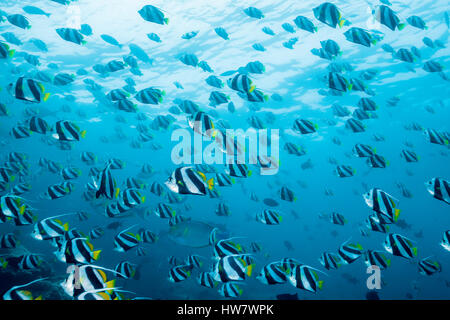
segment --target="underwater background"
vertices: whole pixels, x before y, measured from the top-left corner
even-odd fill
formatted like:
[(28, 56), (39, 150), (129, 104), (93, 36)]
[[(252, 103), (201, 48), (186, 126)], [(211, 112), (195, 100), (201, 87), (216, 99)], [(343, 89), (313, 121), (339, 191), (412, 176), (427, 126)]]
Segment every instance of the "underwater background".
[[(31, 236), (36, 224), (46, 218), (68, 213), (86, 213), (86, 221), (76, 214), (59, 217), (60, 222), (88, 236), (95, 226), (104, 229), (102, 237), (88, 240), (101, 255), (92, 264), (113, 269), (122, 261), (130, 261), (137, 271), (131, 279), (122, 279), (107, 271), (107, 280), (116, 279), (115, 286), (133, 293), (124, 293), (124, 298), (144, 297), (154, 299), (224, 299), (219, 281), (211, 289), (197, 283), (200, 272), (216, 272), (213, 246), (207, 242), (199, 248), (188, 242), (206, 240), (214, 228), (243, 246), (246, 254), (251, 254), (253, 273), (242, 281), (233, 282), (242, 290), (236, 299), (278, 299), (282, 298), (315, 299), (370, 299), (363, 253), (356, 261), (328, 270), (318, 260), (324, 252), (336, 252), (347, 240), (366, 249), (383, 251), (391, 265), (382, 271), (382, 288), (376, 291), (380, 299), (448, 299), (450, 295), (450, 252), (440, 244), (450, 228), (449, 194), (443, 202), (431, 195), (425, 184), (435, 177), (450, 180), (449, 149), (450, 90), (448, 68), (449, 7), (447, 1), (331, 1), (338, 9), (342, 26), (331, 27), (318, 19), (312, 9), (324, 4), (319, 1), (149, 1), (89, 0), (69, 1), (5, 1), (0, 1), (0, 42), (9, 48), (0, 60), (0, 103), (3, 107), (0, 119), (0, 136), (2, 171), (1, 197), (12, 196), (18, 183), (31, 188), (17, 195), (13, 204), (1, 202), (0, 236), (13, 234), (18, 243), (11, 249), (1, 242), (0, 294), (39, 278), (47, 278), (27, 287), (34, 298), (40, 295), (45, 299), (73, 299), (62, 290), (68, 264), (58, 260), (54, 252), (58, 250), (52, 240), (39, 240)], [(175, 194), (164, 185), (173, 171), (184, 165), (173, 162), (171, 133), (180, 127), (192, 131), (187, 119), (199, 110), (209, 115), (220, 129), (279, 129), (279, 171), (273, 175), (261, 175), (259, 165), (248, 164), (249, 177), (234, 177), (231, 186), (217, 186), (217, 173), (230, 173), (224, 164), (192, 167), (215, 180), (214, 195)], [(87, 185), (99, 187), (103, 170), (110, 159), (121, 159), (125, 167), (110, 171), (121, 193), (126, 188), (126, 178), (136, 178), (142, 185), (137, 194), (146, 201), (112, 218), (105, 215), (106, 206), (118, 200), (95, 196)], [(314, 293), (294, 287), (289, 279), (277, 285), (265, 285), (257, 277), (264, 265), (290, 257), (314, 268), (324, 285)], [(386, 233), (370, 230), (365, 221), (373, 212), (362, 195), (376, 187), (394, 197), (401, 214)], [(135, 236), (142, 227), (158, 236), (154, 243), (142, 241), (126, 253), (113, 250), (117, 233), (137, 224), (131, 231)], [(392, 255), (382, 246), (389, 232), (411, 239), (418, 255), (410, 259)], [(209, 225), (206, 229), (185, 221), (182, 232), (177, 234), (165, 219), (153, 213), (160, 203), (169, 205), (180, 216)], [(49, 98), (25, 102), (14, 89), (20, 76), (38, 81)], [(365, 126), (364, 132), (354, 132), (348, 125), (361, 98), (370, 98), (379, 106), (361, 121)], [(189, 275), (180, 282), (169, 282), (169, 273), (176, 265), (168, 260), (174, 256), (182, 266), (189, 255), (199, 255), (202, 265), (189, 269)], [(265, 97), (255, 102), (249, 92), (238, 92), (226, 82), (237, 74), (245, 74)], [(58, 199), (48, 198), (49, 187), (64, 182), (64, 168), (77, 168), (72, 190)], [(389, 163), (384, 168), (374, 167), (353, 152), (355, 144), (369, 145)], [(390, 7), (406, 26), (392, 30), (375, 18), (380, 5)], [(55, 128), (60, 120), (68, 120), (84, 135), (76, 141), (65, 141)], [(343, 33), (354, 27), (363, 28), (371, 37), (370, 47), (349, 41)], [(19, 226), (5, 211), (15, 204), (32, 214), (33, 222)], [(135, 98), (139, 91), (150, 87), (165, 91), (154, 103)], [(420, 274), (419, 261), (429, 257), (440, 264), (439, 271), (431, 275)], [(40, 264), (24, 271), (13, 263), (28, 254), (39, 255)], [(269, 225), (256, 218), (267, 208), (283, 216), (279, 224)], [(84, 25), (81, 36), (86, 43), (74, 44), (74, 33), (64, 39), (55, 29), (62, 28), (80, 29)], [(316, 125), (313, 133), (302, 134), (295, 126), (295, 119), (307, 119)], [(32, 116), (49, 123), (44, 134), (29, 129)], [(321, 52), (321, 41), (333, 39), (342, 53)], [(116, 88), (135, 106), (132, 110), (119, 110)], [(299, 15), (308, 18), (318, 30), (303, 30), (294, 21)], [(154, 5), (169, 21), (158, 20), (157, 10), (146, 15), (138, 13), (145, 5)], [(345, 178), (335, 173), (337, 165), (350, 165), (355, 173)], [(427, 28), (419, 28), (406, 20), (413, 15), (424, 19)], [(407, 162), (401, 152), (408, 149), (418, 155), (418, 161)], [(346, 218), (343, 226), (332, 222), (329, 217), (334, 211)], [(92, 152), (97, 159), (89, 164), (82, 160), (82, 152)], [(205, 82), (212, 74), (223, 82), (215, 87)], [(330, 77), (337, 77), (346, 89), (332, 87)], [(226, 215), (218, 215), (218, 205), (224, 203), (230, 208)], [(284, 198), (281, 188), (289, 188), (296, 200)], [(12, 153), (27, 155), (15, 167)], [(22, 20), (13, 14), (25, 15), (30, 27), (21, 28)], [(226, 101), (216, 101), (212, 91), (222, 92)], [(194, 228), (198, 239), (182, 239)], [(63, 73), (69, 75), (68, 84), (54, 77)], [(226, 30), (227, 40), (214, 30), (220, 27)], [(247, 7), (258, 8), (265, 16), (259, 17)], [(161, 184), (161, 193), (152, 191), (154, 183)], [(57, 170), (50, 170), (48, 159), (57, 164)], [(336, 105), (349, 112), (338, 116)], [(438, 70), (423, 67), (430, 60)], [(442, 143), (431, 143), (430, 136), (437, 136)], [(143, 165), (150, 165), (152, 172), (142, 172)], [(160, 42), (150, 39), (151, 32), (158, 35)], [(273, 30), (273, 36), (263, 31), (264, 26)], [(299, 154), (290, 154), (289, 142)], [(89, 173), (92, 167), (98, 168), (98, 175)], [(135, 248), (145, 249), (139, 256)]]

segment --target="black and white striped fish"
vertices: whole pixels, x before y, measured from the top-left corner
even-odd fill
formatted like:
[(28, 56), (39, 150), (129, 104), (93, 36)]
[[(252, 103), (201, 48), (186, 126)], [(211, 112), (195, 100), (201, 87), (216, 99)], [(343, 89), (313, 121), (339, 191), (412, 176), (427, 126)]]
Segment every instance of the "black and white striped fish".
[(280, 200), (281, 199), (285, 201), (292, 202), (296, 200), (298, 200), (297, 199), (293, 191), (287, 187), (285, 186), (283, 186), (279, 191)]
[(342, 262), (341, 258), (337, 255), (333, 253), (328, 252), (324, 252), (319, 259), (319, 261), (322, 265), (322, 266), (328, 270), (334, 269), (338, 269), (342, 264)]
[(374, 15), (376, 20), (390, 29), (390, 30), (395, 31), (395, 29), (401, 30), (405, 27), (406, 23), (400, 23), (400, 20), (393, 10), (389, 7), (385, 5), (379, 5), (374, 11)]
[(297, 265), (292, 269), (290, 274), (288, 278), (289, 281), (294, 287), (315, 293), (317, 290), (322, 289), (323, 285), (323, 281), (319, 279), (317, 272), (318, 270), (306, 265)]
[(429, 193), (435, 198), (439, 200), (443, 201), (448, 204), (450, 204), (450, 182), (444, 179), (437, 177), (435, 177), (425, 183), (425, 185)]
[(339, 257), (343, 260), (344, 263), (349, 264), (353, 263), (355, 261), (360, 258), (363, 252), (363, 248), (360, 244), (350, 243), (347, 241), (339, 247), (338, 253)]
[(174, 267), (169, 270), (169, 278), (168, 276), (169, 281), (176, 283), (176, 282), (180, 282), (185, 280), (189, 277), (191, 276), (191, 267), (189, 266), (184, 265), (180, 265)]
[(308, 120), (302, 119), (296, 119), (294, 122), (293, 126), (293, 130), (302, 134), (310, 134), (316, 132), (316, 131), (318, 128), (317, 124), (315, 124), (312, 122)]
[(288, 271), (284, 269), (283, 265), (278, 261), (277, 262), (273, 262), (268, 264), (264, 266), (259, 274), (256, 278), (261, 282), (264, 284), (269, 285), (281, 284), (286, 282), (288, 278), (289, 273)]
[(74, 238), (63, 242), (62, 246), (54, 253), (59, 261), (64, 262), (68, 264), (89, 264), (97, 260), (98, 260), (101, 250), (95, 250), (92, 244), (85, 238)]
[(386, 269), (391, 264), (391, 260), (387, 258), (384, 252), (375, 250), (367, 250), (364, 254), (364, 258), (366, 266), (377, 266), (382, 270)]
[(112, 176), (111, 169), (110, 171), (111, 164), (108, 164), (103, 170), (100, 174), (100, 184), (96, 193), (96, 198), (98, 198), (102, 196), (104, 196), (109, 199), (113, 199), (115, 195), (117, 197), (120, 190), (116, 188), (116, 182), (114, 178)]
[(243, 293), (243, 291), (238, 284), (230, 282), (229, 282), (221, 285), (218, 291), (221, 296), (229, 298), (236, 298), (242, 295)]
[(347, 177), (351, 177), (355, 174), (356, 170), (351, 167), (347, 165), (338, 165), (335, 170), (335, 172), (337, 176), (342, 178)]
[(219, 261), (215, 264), (214, 269), (214, 280), (221, 282), (242, 281), (251, 276), (255, 264), (250, 264), (244, 259), (245, 255), (236, 254), (238, 255), (228, 255), (219, 259)]
[(81, 139), (79, 138), (84, 138), (86, 134), (86, 130), (82, 130), (75, 124), (74, 123), (67, 120), (61, 120), (56, 122), (55, 127), (56, 132), (54, 135), (55, 138), (61, 141), (78, 141)]
[(439, 262), (434, 260), (430, 259), (432, 257), (428, 257), (419, 261), (418, 266), (419, 272), (420, 274), (429, 276), (442, 271), (442, 268)]
[(236, 163), (228, 163), (230, 164), (226, 164), (226, 167), (225, 172), (229, 175), (233, 177), (244, 178), (251, 176), (252, 172), (248, 167), (246, 164)]
[(122, 261), (116, 265), (114, 269), (118, 274), (119, 279), (120, 278), (129, 279), (134, 277), (136, 273), (136, 269), (135, 265), (127, 261)]
[(251, 93), (256, 87), (253, 85), (251, 80), (247, 75), (238, 73), (232, 78), (228, 79), (227, 83), (230, 88), (236, 91), (243, 92), (247, 92)]
[(392, 234), (388, 234), (383, 245), (386, 251), (396, 256), (399, 256), (407, 259), (411, 259), (417, 256), (417, 247), (414, 247), (413, 242), (409, 239), (399, 234), (395, 234), (391, 233)]
[(401, 211), (397, 207), (398, 200), (393, 197), (379, 188), (373, 188), (364, 194), (363, 197), (367, 205), (374, 211), (381, 214), (386, 217), (392, 222), (396, 222)]
[(386, 168), (387, 165), (389, 165), (389, 161), (387, 160), (382, 156), (377, 154), (373, 154), (372, 156), (367, 158), (367, 165), (373, 168)]
[(176, 193), (183, 194), (202, 195), (206, 195), (206, 188), (212, 189), (214, 185), (214, 178), (207, 180), (205, 175), (199, 171), (195, 171), (192, 167), (180, 167), (175, 170), (165, 183), (166, 186), (172, 191)]
[(265, 209), (261, 212), (258, 212), (256, 216), (256, 220), (265, 224), (270, 225), (276, 225), (280, 224), (281, 221), (282, 223), (282, 217), (279, 212), (269, 209)]
[(205, 287), (210, 288), (214, 288), (216, 285), (217, 287), (218, 282), (214, 280), (213, 273), (211, 272), (201, 272), (198, 277), (197, 280), (198, 284)]
[(370, 157), (374, 155), (376, 151), (375, 149), (368, 145), (364, 144), (359, 144), (358, 142), (353, 148), (353, 154), (358, 157)]
[(14, 83), (9, 84), (8, 89), (11, 95), (17, 99), (35, 103), (39, 103), (43, 101), (47, 101), (51, 93), (45, 93), (45, 87), (39, 82), (29, 78), (21, 77)]
[(127, 228), (116, 235), (114, 239), (114, 250), (120, 252), (125, 252), (137, 246), (141, 240), (141, 238), (139, 234), (134, 234), (128, 231), (132, 228), (136, 226), (137, 225), (134, 225), (128, 228)]
[(80, 45), (84, 45), (87, 43), (84, 39), (84, 37), (78, 30), (71, 28), (60, 28), (56, 29), (57, 34), (64, 40), (70, 42)]
[(168, 205), (163, 203), (159, 203), (157, 207), (155, 208), (154, 213), (159, 217), (165, 219), (169, 219), (176, 216), (176, 212), (172, 207)]
[(243, 254), (246, 252), (245, 251), (242, 245), (234, 242), (234, 238), (220, 239), (222, 240), (217, 241), (215, 237), (216, 234), (218, 230), (217, 228), (216, 228), (211, 231), (210, 238), (210, 243), (214, 245), (214, 249), (213, 247), (215, 257), (221, 258), (226, 256)]
[(338, 24), (341, 28), (346, 22), (346, 20), (342, 18), (342, 16), (338, 8), (334, 4), (327, 2), (325, 2), (320, 5), (314, 8), (313, 7), (313, 12), (316, 19), (329, 26), (335, 29)]

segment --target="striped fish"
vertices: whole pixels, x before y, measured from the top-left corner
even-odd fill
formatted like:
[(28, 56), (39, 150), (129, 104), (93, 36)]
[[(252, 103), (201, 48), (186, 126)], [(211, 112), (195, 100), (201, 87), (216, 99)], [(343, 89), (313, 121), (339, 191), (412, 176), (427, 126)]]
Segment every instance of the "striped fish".
[(428, 257), (419, 261), (418, 266), (419, 272), (421, 275), (425, 275), (429, 276), (442, 271), (442, 267), (438, 261), (433, 260), (429, 259), (432, 257)]
[(259, 274), (256, 278), (262, 283), (268, 285), (272, 285), (286, 283), (289, 272), (285, 270), (280, 262), (273, 262), (264, 266)]
[(417, 248), (413, 246), (413, 244), (411, 240), (401, 235), (392, 233), (387, 236), (383, 245), (386, 251), (396, 256), (399, 256), (407, 259), (411, 259), (417, 256)]
[(45, 93), (45, 87), (39, 82), (29, 78), (19, 77), (16, 82), (8, 85), (8, 91), (17, 99), (35, 103), (39, 103), (42, 101), (47, 101), (50, 95), (49, 93)]
[[(117, 271), (94, 265), (81, 265), (76, 268), (75, 267), (69, 268), (67, 272), (69, 275), (66, 280), (60, 283), (60, 285), (63, 289), (65, 293), (72, 297), (76, 297), (81, 294), (81, 293), (99, 289), (107, 289), (109, 290), (115, 286), (115, 279), (108, 281), (105, 271), (107, 271), (119, 276), (123, 275), (116, 272)], [(75, 276), (79, 280), (77, 281), (75, 280)]]
[(168, 276), (169, 281), (176, 283), (176, 282), (180, 282), (185, 280), (189, 277), (191, 276), (191, 266), (181, 265), (180, 266), (176, 266), (170, 269), (169, 272), (169, 278)]
[(326, 252), (324, 252), (319, 259), (319, 261), (322, 265), (322, 266), (328, 270), (334, 269), (338, 269), (342, 264), (342, 262), (341, 258), (337, 255), (332, 253)]
[(398, 217), (400, 213), (400, 210), (396, 208), (398, 200), (394, 198), (390, 195), (382, 190), (377, 188), (373, 188), (364, 194), (363, 197), (366, 203), (370, 208), (376, 212), (381, 214), (389, 219), (389, 221), (393, 222), (397, 221)]
[(56, 257), (59, 261), (64, 262), (68, 264), (89, 264), (97, 260), (98, 260), (101, 250), (96, 250), (95, 252), (93, 245), (85, 238), (74, 238), (64, 242), (60, 249), (55, 252)]
[(317, 272), (318, 270), (306, 265), (297, 265), (292, 269), (290, 274), (288, 278), (290, 282), (294, 287), (315, 293), (318, 289), (322, 289), (323, 281), (319, 279)]
[(141, 240), (141, 238), (139, 234), (134, 234), (130, 232), (127, 231), (134, 227), (137, 225), (133, 225), (117, 234), (114, 239), (114, 250), (120, 252), (125, 252), (137, 246)]
[(243, 290), (240, 287), (240, 286), (235, 283), (232, 283), (228, 282), (230, 283), (225, 283), (221, 285), (218, 291), (221, 296), (229, 298), (236, 298), (242, 295), (243, 294)]
[(351, 177), (355, 174), (356, 170), (351, 167), (347, 165), (338, 165), (335, 170), (336, 175), (339, 177), (343, 178), (347, 177)]
[(193, 131), (197, 133), (210, 138), (215, 136), (216, 132), (216, 130), (214, 130), (214, 124), (212, 119), (209, 115), (204, 112), (200, 111), (197, 112), (188, 117), (188, 122), (189, 126), (193, 129)]
[(393, 10), (389, 7), (385, 5), (379, 5), (376, 9), (374, 13), (375, 19), (382, 24), (389, 28), (390, 30), (395, 31), (395, 29), (401, 30), (407, 25), (404, 23), (400, 23), (400, 20)]
[(364, 253), (364, 257), (365, 263), (368, 267), (376, 265), (377, 266), (382, 270), (386, 269), (391, 264), (391, 260), (386, 257), (384, 253), (385, 252), (374, 250), (369, 250), (365, 252)]
[(69, 121), (65, 120), (61, 120), (56, 122), (55, 126), (56, 130), (56, 134), (53, 136), (57, 139), (61, 141), (78, 141), (81, 139), (79, 138), (84, 138), (86, 134), (86, 130), (82, 130), (75, 124)]
[(350, 241), (346, 241), (345, 243), (341, 245), (338, 251), (338, 256), (342, 259), (344, 263), (349, 264), (353, 263), (355, 261), (359, 258), (360, 258), (363, 252), (363, 248), (360, 244), (348, 243)]
[(265, 209), (261, 212), (257, 213), (256, 218), (256, 220), (265, 224), (270, 225), (278, 225), (281, 221), (282, 223), (282, 216), (276, 211), (269, 209)]
[(57, 34), (64, 40), (70, 42), (80, 45), (84, 45), (87, 43), (84, 39), (84, 37), (78, 30), (71, 28), (60, 28), (56, 29)]
[(219, 259), (214, 268), (214, 280), (221, 282), (242, 281), (251, 276), (253, 269), (254, 265), (249, 263), (244, 259), (244, 255), (230, 255), (223, 257)]
[(218, 233), (218, 228), (214, 228), (211, 232), (210, 237), (210, 243), (214, 245), (213, 249), (214, 251), (214, 256), (220, 258), (227, 256), (234, 255), (241, 255), (245, 253), (245, 251), (241, 244), (233, 242), (235, 238), (220, 239), (222, 240), (217, 241), (216, 236), (217, 231)]
[(191, 167), (180, 167), (175, 170), (165, 183), (166, 186), (172, 191), (176, 193), (183, 194), (206, 195), (206, 188), (212, 189), (214, 184), (214, 178), (207, 180), (205, 175), (202, 172), (196, 171)]
[(243, 74), (236, 74), (233, 78), (229, 78), (227, 81), (228, 86), (232, 89), (236, 91), (242, 92), (246, 92), (250, 93), (256, 88), (253, 84), (252, 86), (252, 81), (247, 75)]
[(435, 198), (439, 200), (443, 201), (448, 204), (450, 204), (450, 182), (446, 180), (441, 178), (435, 177), (425, 183), (425, 185), (429, 193)]
[(136, 269), (135, 265), (127, 261), (120, 261), (122, 262), (118, 263), (114, 269), (118, 274), (118, 277), (121, 278), (125, 279), (129, 279), (134, 277), (136, 273)]
[(310, 134), (316, 132), (316, 131), (318, 128), (318, 126), (310, 121), (309, 120), (301, 119), (296, 119), (294, 122), (293, 126), (293, 130), (299, 133), (304, 134)]
[(313, 12), (316, 19), (329, 26), (335, 29), (338, 24), (340, 28), (341, 27), (345, 25), (346, 20), (342, 18), (341, 14), (338, 8), (333, 4), (328, 2), (324, 2), (324, 3), (314, 8), (313, 7)]
[(198, 277), (197, 280), (198, 284), (205, 287), (210, 288), (214, 288), (216, 285), (217, 287), (218, 282), (214, 280), (213, 274), (210, 272), (201, 272)]

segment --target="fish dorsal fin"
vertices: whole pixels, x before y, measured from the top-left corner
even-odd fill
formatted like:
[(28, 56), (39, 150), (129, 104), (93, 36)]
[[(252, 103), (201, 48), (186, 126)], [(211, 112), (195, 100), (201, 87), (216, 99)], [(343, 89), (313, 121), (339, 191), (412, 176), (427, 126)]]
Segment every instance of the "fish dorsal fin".
[(104, 282), (106, 283), (107, 281), (107, 277), (104, 271), (102, 270), (98, 270), (98, 272), (101, 276)]
[(199, 171), (196, 172), (202, 177), (203, 181), (206, 181), (206, 177), (205, 174)]

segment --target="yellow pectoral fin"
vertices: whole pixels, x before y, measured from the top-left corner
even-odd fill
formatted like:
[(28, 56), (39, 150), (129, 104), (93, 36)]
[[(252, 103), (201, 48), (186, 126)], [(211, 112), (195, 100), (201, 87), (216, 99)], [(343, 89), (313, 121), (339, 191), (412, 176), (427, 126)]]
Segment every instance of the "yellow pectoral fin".
[(115, 284), (115, 281), (117, 280), (114, 279), (110, 281), (105, 283), (106, 287), (109, 288), (114, 288)]
[(120, 188), (116, 188), (115, 198), (118, 198), (120, 192)]
[(86, 134), (86, 130), (83, 130), (81, 133), (81, 137), (84, 138), (85, 138)]
[(93, 254), (93, 258), (94, 260), (98, 260), (99, 256), (101, 252), (101, 250), (96, 250), (98, 251), (94, 251)]
[(400, 209), (395, 209), (395, 214), (394, 212), (395, 217), (395, 221), (397, 221), (400, 213)]
[(208, 185), (208, 187), (211, 191), (214, 187), (214, 178), (212, 178), (207, 181)]
[(49, 99), (50, 95), (50, 93), (45, 93), (44, 97), (43, 98), (44, 103), (45, 102)]
[(245, 273), (249, 276), (253, 275), (252, 274), (253, 268), (254, 265), (252, 264), (247, 267), (247, 272)]
[(67, 231), (69, 230), (69, 226), (68, 223), (65, 223), (63, 226), (64, 230)]
[(323, 288), (323, 281), (322, 280), (318, 282), (318, 286), (320, 290), (321, 289)]
[(42, 295), (39, 296), (33, 300), (42, 300)]

